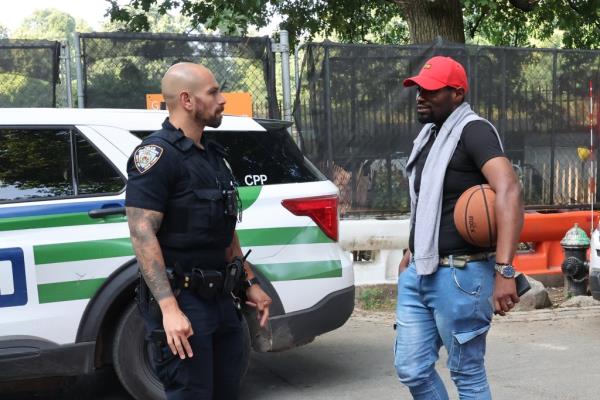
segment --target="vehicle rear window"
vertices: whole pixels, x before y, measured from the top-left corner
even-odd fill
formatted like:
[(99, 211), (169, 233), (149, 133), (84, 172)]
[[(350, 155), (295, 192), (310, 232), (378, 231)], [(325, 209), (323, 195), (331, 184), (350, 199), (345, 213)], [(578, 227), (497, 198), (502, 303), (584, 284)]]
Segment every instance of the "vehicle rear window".
[[(249, 186), (275, 184), (310, 182), (326, 180), (325, 176), (307, 159), (303, 155), (293, 140), (285, 129), (265, 131), (209, 131), (205, 132), (208, 139), (214, 140), (226, 148), (228, 154), (226, 158), (240, 186)], [(134, 131), (134, 134), (141, 138), (148, 136), (151, 132)]]

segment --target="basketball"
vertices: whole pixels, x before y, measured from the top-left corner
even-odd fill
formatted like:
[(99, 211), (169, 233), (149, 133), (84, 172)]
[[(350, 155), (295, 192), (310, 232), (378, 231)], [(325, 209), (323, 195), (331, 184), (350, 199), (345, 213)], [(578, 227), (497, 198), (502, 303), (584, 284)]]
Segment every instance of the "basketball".
[(488, 184), (474, 186), (466, 190), (459, 198), (456, 203), (454, 211), (454, 219), (455, 225), (460, 235), (468, 242), (479, 247), (489, 248), (495, 246), (497, 237), (497, 233), (494, 208), (495, 200), (495, 193)]

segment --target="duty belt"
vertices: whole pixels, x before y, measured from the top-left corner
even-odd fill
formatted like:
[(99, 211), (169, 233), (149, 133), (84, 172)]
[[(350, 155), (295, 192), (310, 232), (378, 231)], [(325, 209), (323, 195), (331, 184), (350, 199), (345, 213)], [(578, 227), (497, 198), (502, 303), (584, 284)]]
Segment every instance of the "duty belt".
[(452, 266), (460, 268), (465, 266), (468, 262), (488, 260), (496, 254), (493, 252), (481, 252), (467, 255), (458, 255), (454, 256), (452, 255), (440, 257), (439, 264), (441, 266)]
[(184, 271), (176, 264), (173, 269), (167, 267), (167, 274), (174, 289), (189, 290), (204, 299), (211, 299), (222, 294), (237, 294), (240, 292), (242, 283), (246, 278), (246, 274), (244, 270), (244, 262), (247, 255), (244, 258), (240, 257), (235, 257), (233, 261), (227, 264), (224, 268), (217, 270), (212, 269), (194, 268), (189, 272)]

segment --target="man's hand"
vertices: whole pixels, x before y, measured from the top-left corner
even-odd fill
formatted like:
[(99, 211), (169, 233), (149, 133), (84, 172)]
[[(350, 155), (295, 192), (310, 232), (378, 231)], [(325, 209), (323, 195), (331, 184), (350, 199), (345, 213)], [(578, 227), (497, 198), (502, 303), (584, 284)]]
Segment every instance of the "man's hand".
[(163, 316), (163, 325), (166, 335), (168, 344), (174, 356), (175, 355), (179, 355), (180, 359), (186, 359), (186, 353), (189, 358), (193, 357), (193, 352), (190, 344), (188, 338), (194, 334), (192, 326), (189, 320), (181, 310), (177, 304), (175, 297), (171, 297), (163, 300), (160, 304)]
[(493, 296), (494, 302), (495, 312), (503, 316), (515, 306), (515, 304), (519, 302), (519, 298), (517, 295), (515, 278), (508, 279), (503, 277), (499, 274), (496, 274)]
[(260, 326), (263, 327), (265, 326), (269, 316), (269, 308), (272, 301), (270, 297), (265, 293), (259, 285), (253, 285), (247, 289), (246, 293), (247, 299), (246, 304), (257, 309), (257, 316), (260, 322)]
[(399, 264), (398, 271), (398, 275), (405, 271), (409, 264), (411, 255), (410, 249), (405, 249), (404, 252), (403, 257), (400, 262)]

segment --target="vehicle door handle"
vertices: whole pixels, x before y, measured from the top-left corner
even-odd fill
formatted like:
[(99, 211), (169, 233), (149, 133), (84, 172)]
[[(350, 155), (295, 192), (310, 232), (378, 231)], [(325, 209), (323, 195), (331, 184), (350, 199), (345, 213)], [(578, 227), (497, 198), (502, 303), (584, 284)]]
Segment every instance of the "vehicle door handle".
[(117, 207), (110, 207), (90, 210), (88, 213), (89, 217), (94, 218), (103, 218), (112, 215), (126, 215), (125, 207), (123, 206), (119, 206)]

